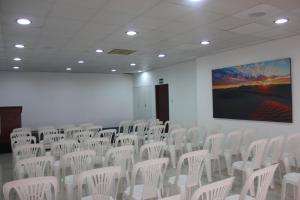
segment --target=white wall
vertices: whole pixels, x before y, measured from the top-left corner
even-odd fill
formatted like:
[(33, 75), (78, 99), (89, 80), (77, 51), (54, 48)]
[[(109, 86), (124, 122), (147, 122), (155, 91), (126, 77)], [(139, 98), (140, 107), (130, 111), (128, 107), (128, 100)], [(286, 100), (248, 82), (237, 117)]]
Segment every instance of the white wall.
[(165, 83), (169, 84), (169, 114), (170, 120), (176, 120), (182, 123), (187, 126), (191, 126), (196, 124), (197, 120), (197, 108), (196, 110), (197, 105), (196, 98), (197, 98), (196, 91), (196, 65), (195, 61), (188, 61), (190, 62), (181, 63), (168, 68), (164, 68), (142, 73), (134, 76), (134, 115), (136, 119), (145, 119), (152, 118), (156, 116), (155, 104), (155, 85), (158, 85), (159, 79), (163, 78)]
[[(197, 59), (197, 81), (198, 79), (197, 87), (198, 101), (197, 99), (198, 109), (197, 113), (198, 115), (198, 124), (212, 126), (216, 124), (222, 124), (224, 131), (229, 130), (249, 128), (256, 128), (261, 135), (266, 135), (270, 136), (276, 134), (283, 134), (296, 132), (300, 132), (300, 77), (299, 79), (300, 71), (300, 36), (289, 38), (270, 42), (258, 45), (226, 52)], [(293, 124), (285, 123), (261, 122), (253, 121), (218, 119), (213, 119), (212, 92), (212, 87), (211, 70), (217, 68), (242, 64), (246, 64), (255, 62), (281, 58), (285, 58), (286, 57), (291, 57), (292, 61), (292, 75), (293, 109)]]
[(117, 126), (121, 120), (132, 119), (133, 115), (132, 96), (132, 76), (128, 75), (92, 74), (58, 73), (35, 73), (13, 72), (0, 72), (0, 106), (23, 106), (22, 122), (24, 127), (36, 127), (50, 125), (58, 126), (65, 124), (75, 124), (89, 122), (102, 125), (105, 127)]

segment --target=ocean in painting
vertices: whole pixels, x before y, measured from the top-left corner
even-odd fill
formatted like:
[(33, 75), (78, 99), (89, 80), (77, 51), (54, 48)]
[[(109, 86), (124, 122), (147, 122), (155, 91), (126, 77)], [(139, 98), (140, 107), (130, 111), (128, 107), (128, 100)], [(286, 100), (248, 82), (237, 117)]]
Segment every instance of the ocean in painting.
[(213, 117), (216, 118), (238, 119), (247, 120), (267, 121), (280, 122), (292, 122), (292, 98), (291, 75), (291, 58), (283, 58), (285, 59), (280, 59), (255, 63), (217, 69), (212, 70), (213, 103)]

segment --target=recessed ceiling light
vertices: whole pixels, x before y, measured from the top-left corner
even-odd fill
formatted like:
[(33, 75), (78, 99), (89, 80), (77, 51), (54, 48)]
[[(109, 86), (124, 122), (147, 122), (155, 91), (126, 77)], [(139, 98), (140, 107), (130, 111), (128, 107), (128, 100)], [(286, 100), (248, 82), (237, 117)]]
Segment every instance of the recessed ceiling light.
[(138, 73), (144, 72), (140, 70), (139, 69)]
[(82, 64), (86, 61), (81, 60), (78, 61), (79, 64)]
[(114, 72), (118, 71), (115, 69), (110, 70), (113, 72)]
[(210, 41), (203, 40), (205, 41), (201, 41), (201, 45), (209, 45), (210, 43)]
[(136, 66), (136, 64), (135, 63), (131, 63), (130, 66)]
[(21, 68), (17, 66), (15, 66), (14, 65), (13, 69), (17, 70)]
[(158, 56), (159, 58), (163, 58), (167, 55), (163, 54), (159, 54)]
[(68, 68), (67, 66), (66, 71), (71, 71), (72, 70), (69, 66)]
[(23, 48), (26, 47), (22, 44), (15, 44), (15, 47), (18, 48)]
[(290, 20), (287, 18), (281, 18), (277, 19), (273, 22), (276, 24), (284, 24), (288, 22)]
[(21, 61), (22, 59), (18, 57), (16, 57), (12, 60), (17, 61)]
[(130, 30), (125, 33), (129, 36), (133, 36), (137, 35), (137, 32), (132, 30)]
[(96, 53), (102, 53), (105, 52), (101, 49), (98, 49), (97, 48)]
[(31, 24), (31, 21), (29, 19), (23, 18), (19, 18), (21, 19), (17, 19), (17, 23), (21, 25), (27, 25)]

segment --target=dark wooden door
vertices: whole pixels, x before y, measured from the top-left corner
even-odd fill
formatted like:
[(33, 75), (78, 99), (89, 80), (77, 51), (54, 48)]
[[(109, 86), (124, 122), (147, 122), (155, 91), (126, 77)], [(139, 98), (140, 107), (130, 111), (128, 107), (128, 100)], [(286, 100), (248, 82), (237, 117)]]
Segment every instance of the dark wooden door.
[(162, 85), (157, 85), (155, 86), (156, 96), (156, 118), (164, 122), (169, 120), (169, 95), (168, 84), (164, 84)]

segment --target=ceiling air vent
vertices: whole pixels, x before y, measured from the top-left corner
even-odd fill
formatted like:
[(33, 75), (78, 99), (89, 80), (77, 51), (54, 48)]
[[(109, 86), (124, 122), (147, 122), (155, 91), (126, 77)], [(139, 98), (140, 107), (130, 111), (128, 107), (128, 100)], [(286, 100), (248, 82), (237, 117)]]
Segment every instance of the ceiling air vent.
[(135, 50), (121, 49), (114, 49), (109, 52), (107, 53), (109, 54), (124, 55), (129, 55), (136, 52)]

